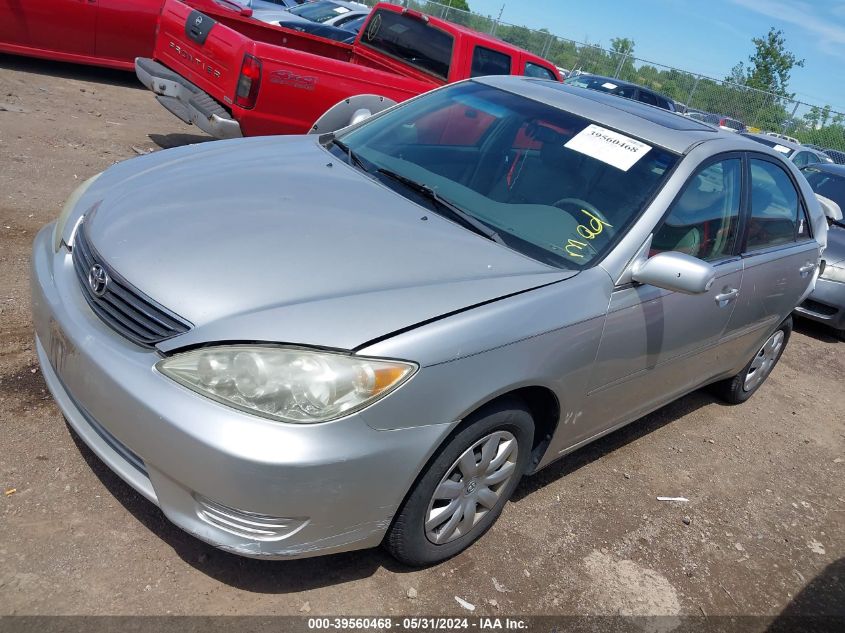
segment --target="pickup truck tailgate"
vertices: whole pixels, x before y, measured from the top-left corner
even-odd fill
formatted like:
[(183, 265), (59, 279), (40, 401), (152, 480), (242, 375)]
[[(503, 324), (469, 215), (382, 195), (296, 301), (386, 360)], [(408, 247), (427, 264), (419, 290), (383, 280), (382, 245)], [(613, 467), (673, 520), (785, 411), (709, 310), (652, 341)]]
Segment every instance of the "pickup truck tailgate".
[(244, 54), (252, 47), (253, 42), (239, 33), (219, 23), (211, 17), (180, 2), (167, 0), (163, 6), (159, 30), (154, 53), (155, 58), (221, 103), (231, 106)]

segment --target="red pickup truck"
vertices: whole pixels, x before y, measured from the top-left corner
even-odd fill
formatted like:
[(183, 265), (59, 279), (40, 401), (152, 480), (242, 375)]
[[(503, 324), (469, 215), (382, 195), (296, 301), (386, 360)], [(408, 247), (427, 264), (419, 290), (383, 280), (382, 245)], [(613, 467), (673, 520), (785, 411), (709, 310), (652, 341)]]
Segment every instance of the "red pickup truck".
[(165, 0), (153, 57), (136, 59), (136, 73), (143, 84), (156, 93), (160, 103), (185, 122), (192, 123), (217, 138), (273, 134), (293, 134), (334, 131), (378, 111), (446, 83), (481, 75), (514, 74), (561, 80), (554, 65), (533, 54), (467, 28), (385, 2), (375, 6), (353, 44), (345, 44), (246, 18), (223, 0), (191, 0), (191, 7), (178, 0)]
[(152, 53), (156, 26), (163, 0), (0, 0), (0, 52), (130, 70), (134, 69), (134, 59), (139, 55), (148, 55)]

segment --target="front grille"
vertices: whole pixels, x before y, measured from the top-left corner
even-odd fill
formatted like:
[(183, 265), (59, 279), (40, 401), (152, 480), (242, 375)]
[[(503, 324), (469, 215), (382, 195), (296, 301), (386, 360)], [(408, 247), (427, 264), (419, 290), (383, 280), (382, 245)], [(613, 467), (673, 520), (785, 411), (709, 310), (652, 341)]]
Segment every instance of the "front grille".
[[(87, 239), (84, 221), (77, 230), (72, 250), (73, 263), (84, 295), (89, 305), (102, 321), (121, 335), (141, 346), (151, 347), (160, 342), (190, 330), (191, 324), (144, 295), (108, 266), (99, 255)], [(108, 282), (101, 296), (95, 294), (89, 282), (89, 275), (94, 265), (99, 265), (108, 275)]]

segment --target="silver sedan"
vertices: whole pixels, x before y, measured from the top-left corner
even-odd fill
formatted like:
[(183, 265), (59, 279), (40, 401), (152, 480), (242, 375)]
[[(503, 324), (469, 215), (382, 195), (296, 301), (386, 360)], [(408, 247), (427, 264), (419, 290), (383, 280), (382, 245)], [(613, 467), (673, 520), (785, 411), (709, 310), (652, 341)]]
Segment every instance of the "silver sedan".
[(492, 526), (523, 475), (532, 474), (583, 445), (695, 389), (711, 384), (728, 402), (740, 403), (753, 395), (775, 366), (791, 334), (790, 313), (813, 288), (828, 228), (819, 205), (796, 167), (765, 146), (650, 106), (543, 80), (493, 76), (454, 84), (403, 103), (334, 135), (237, 139), (164, 151), (119, 163), (81, 186), (34, 242), (32, 288), (37, 351), (47, 384), (73, 429), (107, 465), (184, 530), (222, 549), (251, 557), (290, 558), (383, 545), (405, 564), (430, 564), (462, 551)]

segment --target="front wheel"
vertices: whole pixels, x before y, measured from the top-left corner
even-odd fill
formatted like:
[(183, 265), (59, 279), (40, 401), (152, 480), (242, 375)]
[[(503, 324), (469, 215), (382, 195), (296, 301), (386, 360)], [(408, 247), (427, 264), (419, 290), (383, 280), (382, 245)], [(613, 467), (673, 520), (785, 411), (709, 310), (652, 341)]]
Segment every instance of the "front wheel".
[(716, 394), (730, 404), (737, 404), (747, 401), (763, 383), (770, 374), (780, 359), (790, 337), (792, 329), (792, 317), (790, 316), (782, 322), (766, 341), (762, 347), (742, 370), (736, 375), (715, 385)]
[(466, 548), (486, 532), (499, 516), (504, 505), (513, 492), (526, 469), (530, 458), (534, 429), (533, 419), (527, 409), (518, 400), (509, 400), (489, 405), (468, 419), (466, 426), (447, 441), (419, 478), (400, 509), (387, 535), (385, 546), (392, 555), (405, 564), (419, 566), (436, 563), (455, 555)]

